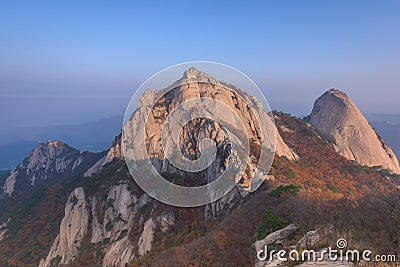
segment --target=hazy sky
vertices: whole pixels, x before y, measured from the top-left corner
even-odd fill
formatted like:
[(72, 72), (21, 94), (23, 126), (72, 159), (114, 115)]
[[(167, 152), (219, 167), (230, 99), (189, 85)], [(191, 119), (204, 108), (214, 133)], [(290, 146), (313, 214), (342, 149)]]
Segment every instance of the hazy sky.
[(399, 99), (400, 95), (400, 1), (263, 1), (259, 3), (203, 1), (168, 1), (133, 3), (118, 1), (48, 1), (0, 1), (0, 126), (17, 125), (21, 126), (75, 123), (123, 114), (132, 94), (140, 83), (159, 70), (174, 64), (196, 60), (216, 61), (233, 66), (250, 76), (263, 90), (272, 108), (299, 115), (309, 114), (315, 99), (328, 88), (337, 87), (348, 93), (364, 113), (400, 113)]

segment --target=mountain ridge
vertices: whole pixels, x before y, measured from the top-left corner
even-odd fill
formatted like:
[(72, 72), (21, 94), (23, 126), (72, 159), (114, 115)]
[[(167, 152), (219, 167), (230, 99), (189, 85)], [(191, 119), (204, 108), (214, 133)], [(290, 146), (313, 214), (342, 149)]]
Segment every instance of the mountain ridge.
[[(11, 174), (15, 174), (14, 189), (8, 184), (4, 190), (4, 197), (0, 201), (0, 207), (7, 211), (0, 216), (1, 234), (4, 239), (0, 243), (0, 264), (16, 266), (117, 266), (155, 266), (162, 263), (168, 266), (185, 266), (190, 262), (196, 266), (229, 265), (245, 265), (254, 264), (252, 246), (256, 229), (262, 214), (270, 207), (275, 207), (274, 211), (296, 223), (300, 223), (305, 230), (314, 229), (322, 211), (329, 210), (330, 200), (348, 199), (355, 202), (360, 201), (368, 194), (397, 191), (396, 184), (392, 183), (396, 176), (385, 170), (364, 166), (347, 159), (335, 150), (334, 144), (319, 134), (312, 124), (286, 114), (275, 111), (276, 131), (281, 152), (276, 153), (271, 171), (262, 177), (263, 184), (254, 192), (246, 190), (248, 184), (240, 183), (230, 192), (220, 199), (207, 205), (189, 209), (170, 206), (149, 197), (136, 183), (127, 169), (121, 149), (121, 135), (117, 135), (107, 151), (103, 153), (84, 152), (74, 149), (60, 141), (51, 141), (37, 144), (31, 153)], [(173, 107), (176, 99), (185, 101), (189, 97), (214, 92), (209, 88), (197, 83), (191, 87), (184, 87), (174, 92), (167, 105), (156, 105), (156, 109), (149, 122), (160, 120), (159, 114), (168, 106)], [(208, 182), (216, 177), (212, 171), (203, 176), (193, 177), (169, 167), (160, 157), (160, 164), (156, 163), (156, 167), (164, 171), (164, 178), (183, 185), (192, 183), (194, 179), (204, 179)], [(212, 138), (223, 148), (224, 132), (216, 125), (208, 121), (199, 121), (199, 133)], [(315, 218), (303, 212), (301, 208), (297, 210), (288, 207), (314, 199), (327, 201), (327, 206), (314, 210)], [(220, 153), (216, 170), (222, 170), (227, 159)], [(147, 92), (142, 99), (142, 106), (146, 104), (153, 92)], [(333, 222), (344, 230), (348, 229), (335, 216)], [(219, 91), (220, 98), (227, 94), (231, 100), (233, 92)], [(189, 155), (196, 152), (187, 145), (183, 151)], [(243, 117), (250, 122), (254, 119), (242, 109)], [(285, 192), (285, 188), (297, 188), (295, 193)], [(389, 219), (395, 225), (400, 225), (394, 216)], [(242, 107), (243, 103), (237, 100), (232, 106)], [(188, 139), (184, 145), (195, 141), (184, 135)], [(156, 142), (151, 152), (158, 152)], [(184, 79), (192, 77), (191, 70)], [(69, 151), (70, 155), (68, 160), (64, 157)], [(246, 257), (236, 257), (244, 252)], [(226, 244), (235, 244), (234, 248)], [(152, 133), (157, 133), (153, 126)], [(186, 253), (188, 249), (194, 253)]]

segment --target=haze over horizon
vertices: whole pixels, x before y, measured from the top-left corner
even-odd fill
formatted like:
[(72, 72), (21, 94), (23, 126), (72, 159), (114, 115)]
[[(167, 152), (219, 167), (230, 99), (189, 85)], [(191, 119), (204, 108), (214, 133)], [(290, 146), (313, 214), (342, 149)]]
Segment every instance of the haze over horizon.
[(28, 2), (21, 4), (6, 1), (0, 4), (0, 28), (3, 33), (0, 37), (0, 106), (1, 130), (8, 127), (76, 124), (123, 114), (132, 94), (141, 83), (156, 72), (169, 66), (188, 61), (205, 60), (227, 64), (245, 73), (257, 83), (266, 95), (271, 108), (297, 115), (305, 115), (310, 113), (314, 100), (326, 90), (333, 87), (343, 90), (354, 100), (363, 113), (400, 114), (399, 96), (400, 24), (400, 1), (375, 2), (371, 1), (355, 2), (339, 1), (331, 2), (309, 1), (305, 2), (287, 1), (259, 3), (243, 6), (238, 3), (218, 3), (202, 1), (189, 8), (182, 3), (175, 2), (161, 3), (155, 2), (153, 6), (123, 2), (116, 5), (105, 2), (78, 3)]

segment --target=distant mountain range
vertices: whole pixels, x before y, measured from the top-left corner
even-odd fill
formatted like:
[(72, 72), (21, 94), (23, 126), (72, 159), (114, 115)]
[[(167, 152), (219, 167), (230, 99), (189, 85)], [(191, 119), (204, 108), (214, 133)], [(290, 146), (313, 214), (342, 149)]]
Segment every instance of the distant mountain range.
[(11, 169), (23, 160), (38, 142), (46, 142), (49, 140), (63, 140), (72, 146), (81, 149), (96, 152), (106, 150), (109, 146), (110, 141), (121, 132), (123, 116), (114, 116), (107, 118), (82, 124), (70, 125), (44, 126), (42, 127), (24, 127), (8, 129), (0, 132), (0, 169)]

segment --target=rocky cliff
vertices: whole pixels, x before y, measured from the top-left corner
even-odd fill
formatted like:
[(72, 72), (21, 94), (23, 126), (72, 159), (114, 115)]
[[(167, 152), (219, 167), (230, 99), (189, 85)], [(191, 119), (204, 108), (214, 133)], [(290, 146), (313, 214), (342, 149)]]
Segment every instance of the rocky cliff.
[[(36, 243), (36, 248), (48, 242), (44, 236), (38, 237), (41, 228), (45, 228), (47, 239), (53, 232), (54, 227), (51, 223), (58, 220), (62, 212), (62, 206), (60, 201), (64, 202), (70, 191), (74, 189), (85, 171), (97, 161), (105, 153), (94, 153), (78, 150), (60, 141), (49, 141), (45, 143), (38, 143), (21, 164), (14, 168), (5, 178), (1, 180), (0, 195), (0, 240), (7, 240), (7, 247), (13, 247), (20, 248), (29, 239), (31, 246)], [(70, 242), (65, 242), (67, 234), (59, 237), (62, 247), (58, 248), (64, 251), (66, 244), (70, 245)], [(26, 232), (25, 227), (31, 228), (35, 229), (34, 233)], [(28, 258), (33, 260), (34, 256)], [(53, 196), (57, 193), (57, 197)]]
[[(46, 258), (42, 259), (39, 265), (40, 267), (70, 264), (80, 255), (82, 244), (98, 244), (98, 249), (102, 254), (101, 265), (105, 267), (109, 266), (122, 267), (129, 263), (134, 259), (147, 253), (152, 250), (154, 236), (156, 231), (166, 232), (170, 226), (174, 226), (175, 215), (159, 208), (155, 202), (144, 193), (139, 193), (132, 189), (131, 181), (120, 180), (108, 189), (106, 195), (96, 191), (93, 195), (88, 195), (82, 187), (76, 188), (70, 195), (66, 203), (64, 215), (59, 229), (59, 233), (55, 239)], [(144, 214), (144, 210), (149, 211)]]
[(373, 129), (351, 99), (344, 93), (336, 89), (331, 89), (325, 93), (315, 101), (313, 109), (309, 118), (309, 121), (318, 132), (325, 138), (332, 143), (336, 151), (343, 156), (350, 160), (354, 160), (362, 165), (373, 166), (380, 166), (396, 173), (400, 173), (399, 163), (396, 156), (391, 149), (379, 136)]
[[(136, 140), (142, 129), (146, 129), (145, 137), (147, 150), (144, 154), (152, 155), (151, 161), (159, 173), (177, 173), (187, 179), (191, 175), (175, 168), (176, 164), (172, 164), (167, 160), (163, 146), (163, 129), (167, 128), (167, 132), (173, 136), (174, 121), (180, 121), (189, 120), (183, 127), (177, 140), (166, 141), (166, 146), (179, 146), (181, 153), (188, 159), (197, 160), (201, 155), (199, 150), (200, 142), (205, 138), (213, 140), (219, 154), (211, 165), (199, 173), (203, 179), (200, 183), (212, 182), (219, 177), (229, 164), (228, 159), (234, 151), (229, 144), (231, 138), (229, 133), (236, 133), (245, 130), (250, 147), (245, 174), (241, 177), (243, 181), (237, 186), (243, 192), (251, 190), (253, 178), (258, 170), (260, 179), (267, 178), (268, 167), (272, 162), (273, 157), (259, 164), (264, 148), (275, 150), (279, 156), (285, 156), (291, 159), (295, 159), (294, 153), (283, 141), (275, 127), (269, 114), (266, 113), (261, 104), (256, 98), (233, 86), (217, 81), (209, 75), (194, 68), (185, 71), (181, 78), (165, 89), (153, 91), (149, 89), (144, 92), (140, 98), (137, 109), (126, 122), (124, 126), (124, 143), (129, 143), (125, 140)], [(137, 159), (142, 152), (138, 151), (139, 143), (130, 144), (135, 149), (127, 148), (127, 154), (132, 159)], [(201, 114), (202, 117), (196, 118), (196, 114)], [(199, 103), (189, 104), (194, 100)], [(169, 122), (171, 116), (175, 118)], [(207, 107), (203, 109), (198, 106)], [(266, 170), (263, 173), (263, 166)]]
[(100, 159), (92, 166), (86, 171), (84, 175), (85, 177), (89, 177), (96, 173), (100, 171), (102, 167), (108, 163), (109, 163), (115, 159), (122, 159), (123, 156), (121, 150), (121, 134), (117, 136), (116, 136), (105, 156)]
[[(60, 264), (72, 263), (79, 254), (76, 248), (87, 242), (98, 245), (99, 250), (104, 254), (100, 262), (104, 266), (124, 266), (134, 259), (144, 256), (152, 249), (157, 237), (166, 233), (170, 227), (175, 225), (177, 212), (170, 209), (151, 198), (133, 184), (130, 175), (126, 172), (121, 151), (121, 135), (116, 137), (107, 154), (86, 171), (85, 175), (89, 182), (99, 180), (109, 168), (115, 168), (112, 164), (123, 164), (114, 175), (122, 177), (105, 189), (95, 191), (88, 193), (85, 186), (76, 189), (71, 194), (66, 204), (65, 213), (58, 234), (46, 258), (41, 261), (40, 267), (50, 266), (55, 263)], [(242, 120), (247, 122), (246, 126), (255, 147), (260, 146), (260, 128), (257, 124), (256, 114), (250, 112), (242, 97), (250, 101), (250, 97), (243, 92), (241, 96), (234, 90), (224, 86), (208, 75), (192, 68), (184, 73), (182, 78), (173, 84), (174, 89), (161, 98), (154, 107), (146, 123), (147, 140), (152, 140), (147, 144), (149, 148), (148, 153), (157, 157), (153, 161), (154, 165), (160, 173), (182, 178), (182, 183), (190, 182), (200, 184), (215, 180), (228, 164), (229, 147), (226, 143), (227, 133), (219, 124), (205, 119), (200, 119), (189, 123), (183, 128), (181, 145), (183, 153), (189, 158), (194, 155), (198, 156), (197, 143), (200, 139), (206, 137), (214, 140), (220, 151), (211, 166), (195, 177), (176, 168), (163, 157), (159, 136), (165, 119), (165, 115), (170, 113), (178, 104), (192, 98), (203, 96), (223, 101), (236, 110)], [(204, 211), (198, 214), (201, 221), (206, 221), (212, 218), (219, 218), (239, 204), (248, 193), (250, 176), (254, 174), (256, 159), (255, 150), (252, 155), (246, 175), (241, 183), (221, 199), (198, 209)], [(277, 154), (295, 160), (295, 153), (284, 143), (277, 130)], [(144, 107), (162, 92), (148, 90), (141, 96), (138, 111), (132, 116), (140, 116), (141, 108)], [(214, 83), (213, 87), (208, 83), (193, 83), (192, 79), (200, 77)], [(146, 125), (137, 124), (131, 125), (129, 121), (126, 127), (133, 127), (135, 132)], [(262, 180), (273, 178), (265, 173), (258, 178)], [(74, 234), (68, 242), (64, 239), (72, 233), (80, 233)]]
[(89, 212), (88, 205), (85, 198), (85, 194), (83, 189), (80, 187), (74, 190), (70, 195), (65, 206), (65, 215), (60, 226), (60, 233), (56, 238), (46, 259), (39, 264), (39, 266), (47, 266), (52, 264), (53, 259), (58, 259), (57, 261), (61, 264), (66, 264), (74, 260), (77, 254), (88, 229), (89, 220)]
[(46, 143), (38, 143), (28, 156), (20, 165), (13, 169), (9, 176), (6, 179), (3, 186), (2, 185), (3, 196), (11, 196), (15, 189), (17, 177), (24, 177), (23, 179), (28, 180), (31, 186), (34, 186), (38, 181), (42, 181), (48, 178), (67, 171), (73, 171), (81, 165), (87, 152), (74, 149), (63, 142), (59, 141), (49, 141)]

